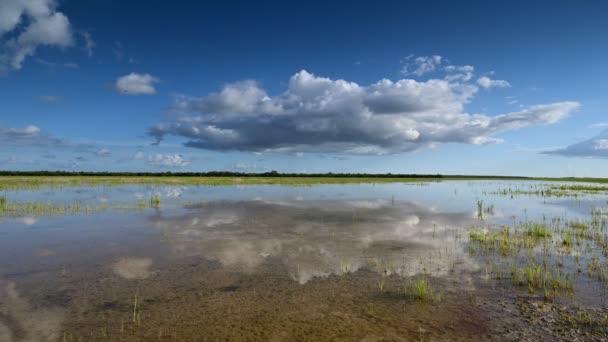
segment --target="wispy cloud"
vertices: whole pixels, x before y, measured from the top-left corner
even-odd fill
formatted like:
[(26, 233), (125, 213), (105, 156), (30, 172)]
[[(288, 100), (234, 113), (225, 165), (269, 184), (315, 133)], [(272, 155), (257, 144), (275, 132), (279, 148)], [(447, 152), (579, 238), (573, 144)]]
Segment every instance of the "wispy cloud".
[(608, 123), (604, 122), (599, 122), (601, 123), (595, 123), (590, 125), (589, 127), (594, 129), (598, 129), (608, 128)]
[(608, 158), (608, 129), (596, 136), (591, 138), (565, 147), (545, 151), (541, 153), (547, 154), (564, 156), (569, 157), (577, 157), (600, 158)]
[(477, 79), (477, 84), (483, 88), (485, 89), (498, 88), (506, 88), (511, 87), (510, 83), (508, 81), (502, 80), (498, 80), (492, 79), (486, 76), (484, 76)]
[(43, 96), (39, 96), (39, 100), (50, 104), (53, 104), (61, 102), (62, 98), (58, 96), (48, 95), (41, 95)]
[(417, 76), (421, 76), (425, 74), (430, 73), (438, 69), (439, 65), (442, 63), (443, 57), (438, 55), (428, 56), (420, 56), (416, 57), (411, 55), (404, 59), (402, 68), (401, 73), (406, 76), (413, 75)]
[[(147, 164), (155, 166), (164, 167), (183, 167), (191, 165), (191, 161), (186, 159), (180, 154), (166, 154), (157, 153), (148, 155), (146, 160)], [(143, 159), (143, 156), (139, 154), (136, 154), (135, 159)]]

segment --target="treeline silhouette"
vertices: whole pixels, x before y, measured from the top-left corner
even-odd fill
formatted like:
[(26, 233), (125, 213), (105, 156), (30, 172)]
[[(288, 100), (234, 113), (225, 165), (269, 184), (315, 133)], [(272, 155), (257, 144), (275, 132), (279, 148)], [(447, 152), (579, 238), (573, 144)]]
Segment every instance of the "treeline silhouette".
[(75, 172), (65, 171), (0, 171), (0, 176), (36, 176), (40, 177), (65, 176), (92, 176), (125, 177), (296, 177), (319, 178), (324, 177), (347, 178), (435, 178), (439, 179), (444, 178), (472, 178), (495, 179), (527, 179), (530, 177), (508, 176), (463, 175), (420, 174), (402, 174), (386, 173), (382, 174), (358, 173), (282, 173), (275, 171), (260, 173), (251, 173), (224, 171), (194, 172), (173, 172), (169, 171), (165, 172), (97, 172), (79, 171)]

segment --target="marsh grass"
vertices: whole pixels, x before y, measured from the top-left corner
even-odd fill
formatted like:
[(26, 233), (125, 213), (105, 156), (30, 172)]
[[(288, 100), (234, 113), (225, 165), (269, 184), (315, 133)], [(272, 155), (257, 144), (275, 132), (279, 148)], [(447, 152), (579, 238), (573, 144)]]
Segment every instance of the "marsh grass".
[(0, 191), (31, 190), (37, 190), (50, 188), (57, 189), (69, 187), (86, 187), (109, 186), (136, 185), (180, 185), (203, 186), (250, 185), (276, 185), (299, 186), (308, 186), (322, 184), (353, 184), (368, 183), (372, 184), (393, 183), (410, 183), (421, 184), (443, 180), (443, 178), (431, 177), (330, 177), (261, 177), (251, 176), (245, 177), (197, 176), (39, 176), (0, 176)]
[(98, 204), (92, 204), (80, 202), (66, 203), (56, 203), (36, 201), (20, 202), (7, 201), (4, 197), (0, 204), (0, 217), (38, 216), (46, 215), (49, 216), (57, 216), (83, 214), (83, 215), (104, 212), (111, 210), (120, 211), (134, 211), (146, 209), (147, 205), (143, 205), (139, 202), (135, 204), (126, 204), (120, 203), (110, 204), (106, 203)]
[(432, 299), (432, 289), (429, 281), (426, 276), (421, 276), (416, 279), (412, 280), (405, 286), (404, 290), (404, 294), (411, 297), (415, 298), (422, 302)]
[(160, 194), (156, 194), (150, 198), (149, 202), (149, 206), (152, 208), (159, 208), (161, 204), (161, 198)]
[(568, 220), (563, 217), (555, 217), (550, 220), (514, 222), (513, 226), (502, 226), (498, 229), (490, 223), (483, 229), (475, 228), (469, 231), (469, 253), (480, 255), (487, 264), (485, 273), (497, 281), (504, 282), (510, 279), (511, 284), (526, 290), (532, 294), (540, 293), (547, 300), (553, 300), (563, 293), (571, 297), (575, 294), (575, 280), (581, 273), (581, 259), (586, 260), (586, 278), (597, 281), (608, 289), (608, 268), (607, 264), (608, 248), (607, 221), (602, 219), (605, 213), (603, 209), (594, 208), (591, 213), (591, 219), (582, 219)]

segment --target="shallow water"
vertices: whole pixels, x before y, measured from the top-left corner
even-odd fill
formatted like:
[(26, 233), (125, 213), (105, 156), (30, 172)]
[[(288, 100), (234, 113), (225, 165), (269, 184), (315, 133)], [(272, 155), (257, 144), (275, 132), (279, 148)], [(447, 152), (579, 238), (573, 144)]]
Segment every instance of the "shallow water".
[[(551, 198), (530, 193), (553, 185), (540, 182), (455, 181), (403, 184), (320, 185), (309, 187), (265, 186), (222, 186), (212, 187), (130, 186), (50, 189), (34, 191), (6, 191), (0, 195), (15, 203), (31, 202), (88, 206), (90, 211), (5, 213), (0, 218), (0, 341), (115, 341), (156, 340), (165, 341), (266, 340), (516, 340), (527, 337), (517, 331), (528, 324), (520, 313), (521, 301), (540, 300), (586, 309), (603, 308), (606, 303), (605, 218), (608, 196), (604, 191)], [(509, 226), (514, 237), (533, 222), (547, 224), (553, 233), (550, 238), (535, 239), (523, 247), (513, 241), (513, 250), (475, 241), (470, 232), (499, 232)], [(530, 288), (523, 269), (531, 264), (543, 266), (545, 282), (540, 288)], [(569, 222), (589, 222), (588, 232), (573, 244), (565, 244)], [(428, 294), (421, 297), (415, 288), (421, 281), (428, 285)], [(562, 280), (569, 285), (551, 290), (550, 279)], [(159, 195), (160, 203), (137, 206)], [(502, 194), (503, 189), (520, 189), (520, 194)]]

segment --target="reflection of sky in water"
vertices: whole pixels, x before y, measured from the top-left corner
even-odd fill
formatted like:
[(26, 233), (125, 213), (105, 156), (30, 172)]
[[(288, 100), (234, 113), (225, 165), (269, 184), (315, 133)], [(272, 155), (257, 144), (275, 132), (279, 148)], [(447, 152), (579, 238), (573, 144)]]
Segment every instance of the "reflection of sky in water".
[(454, 238), (454, 231), (460, 227), (473, 225), (477, 221), (468, 213), (441, 213), (399, 201), (341, 201), (321, 200), (313, 202), (303, 201), (282, 201), (276, 202), (259, 200), (244, 202), (215, 202), (195, 207), (182, 216), (164, 217), (160, 216), (152, 218), (158, 227), (165, 230), (166, 237), (175, 252), (185, 255), (200, 255), (218, 261), (223, 265), (251, 273), (266, 260), (278, 260), (285, 265), (294, 279), (303, 284), (316, 276), (324, 276), (355, 271), (364, 266), (373, 265), (376, 270), (384, 274), (414, 275), (424, 273), (443, 277), (450, 272), (451, 262), (458, 262), (461, 268), (476, 269), (475, 265)]
[(544, 215), (560, 215), (581, 212), (580, 207), (586, 209), (581, 213), (586, 215), (592, 206), (605, 206), (607, 197), (603, 195), (588, 195), (580, 199), (566, 198), (549, 198), (545, 200), (541, 197), (520, 195), (513, 198), (495, 194), (498, 189), (515, 189), (528, 190), (533, 186), (537, 189), (548, 186), (546, 182), (478, 181), (446, 181), (444, 182), (369, 184), (301, 186), (294, 187), (290, 186), (253, 185), (239, 186), (162, 186), (144, 185), (106, 186), (75, 188), (68, 187), (54, 190), (28, 191), (5, 191), (3, 195), (12, 201), (34, 201), (58, 203), (70, 203), (79, 202), (93, 205), (106, 203), (135, 205), (138, 201), (148, 201), (153, 195), (160, 194), (164, 207), (191, 201), (193, 202), (223, 200), (239, 201), (256, 200), (289, 201), (295, 200), (312, 201), (325, 199), (342, 200), (375, 200), (379, 199), (388, 200), (392, 199), (410, 202), (422, 207), (444, 211), (476, 211), (476, 200), (481, 199), (487, 206), (492, 204), (506, 216), (516, 215), (521, 216), (526, 210), (530, 219)]
[[(12, 279), (40, 275), (55, 276), (68, 265), (71, 271), (91, 272), (128, 281), (151, 279), (159, 272), (171, 272), (171, 262), (177, 258), (200, 257), (216, 262), (228, 272), (253, 273), (264, 265), (276, 264), (295, 281), (301, 284), (320, 278), (368, 269), (380, 276), (394, 274), (405, 276), (424, 274), (446, 278), (461, 288), (474, 288), (473, 273), (485, 266), (470, 255), (456, 235), (470, 228), (500, 223), (558, 217), (572, 219), (589, 217), (591, 208), (607, 208), (607, 195), (588, 195), (578, 198), (546, 198), (522, 195), (511, 197), (496, 194), (497, 190), (508, 188), (526, 190), (546, 183), (497, 181), (489, 182), (446, 181), (448, 182), (301, 186), (297, 187), (281, 186), (149, 186), (135, 185), (111, 187), (69, 188), (35, 191), (7, 191), (2, 194), (9, 201), (23, 202), (76, 203), (95, 205), (133, 205), (159, 194), (162, 200), (160, 208), (147, 208), (142, 211), (106, 211), (89, 215), (0, 217), (0, 309), (15, 319), (33, 339), (54, 336), (64, 313), (58, 308), (35, 309), (20, 294)], [(486, 213), (483, 222), (477, 218), (477, 200), (482, 200), (486, 208), (492, 205), (493, 213)], [(32, 319), (45, 324), (39, 331), (31, 327)], [(0, 339), (7, 335), (8, 328), (0, 321)]]

